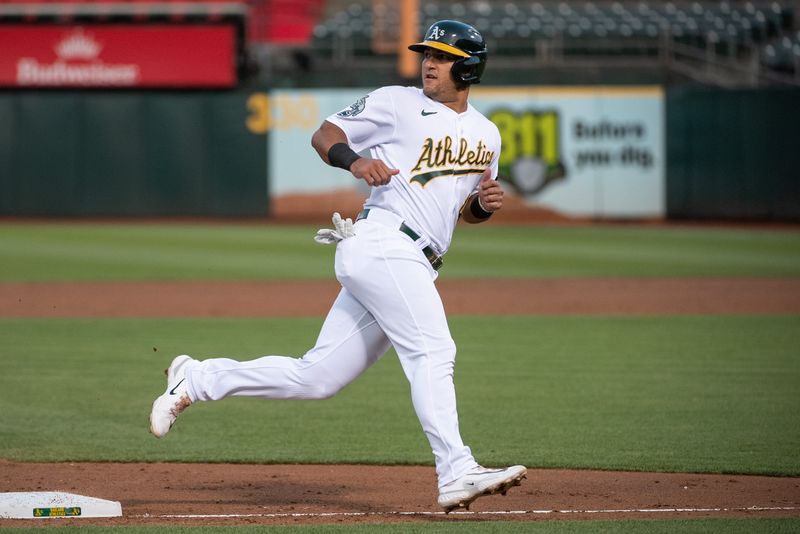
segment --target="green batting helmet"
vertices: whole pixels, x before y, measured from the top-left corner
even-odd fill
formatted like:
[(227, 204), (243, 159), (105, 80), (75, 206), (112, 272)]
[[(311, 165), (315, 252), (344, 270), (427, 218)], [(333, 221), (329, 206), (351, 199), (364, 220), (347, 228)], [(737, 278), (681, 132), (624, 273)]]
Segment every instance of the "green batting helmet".
[(486, 65), (488, 53), (485, 41), (481, 34), (473, 26), (454, 20), (443, 20), (434, 23), (427, 31), (423, 41), (409, 46), (410, 50), (422, 53), (428, 48), (439, 50), (454, 56), (458, 57), (451, 69), (451, 74), (455, 82), (468, 85), (479, 83)]

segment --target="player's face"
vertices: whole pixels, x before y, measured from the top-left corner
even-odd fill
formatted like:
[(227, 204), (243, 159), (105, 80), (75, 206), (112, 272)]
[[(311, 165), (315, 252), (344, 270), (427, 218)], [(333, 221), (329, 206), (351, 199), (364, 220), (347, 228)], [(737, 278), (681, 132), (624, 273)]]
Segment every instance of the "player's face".
[(428, 48), (424, 53), (424, 57), (422, 63), (422, 78), (423, 92), (427, 97), (440, 102), (444, 102), (450, 100), (457, 91), (455, 83), (450, 74), (450, 71), (456, 59), (455, 57), (438, 50)]

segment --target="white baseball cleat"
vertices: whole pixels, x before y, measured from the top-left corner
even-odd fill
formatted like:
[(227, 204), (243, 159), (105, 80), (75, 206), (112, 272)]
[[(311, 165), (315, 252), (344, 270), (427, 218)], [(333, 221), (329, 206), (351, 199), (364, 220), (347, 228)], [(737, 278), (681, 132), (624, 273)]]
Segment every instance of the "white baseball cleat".
[(471, 503), (481, 496), (500, 493), (504, 495), (510, 488), (521, 484), (521, 480), (526, 477), (526, 468), (520, 464), (502, 469), (490, 469), (479, 466), (465, 475), (448, 484), (441, 488), (438, 499), (438, 504), (448, 513), (453, 510), (462, 507), (468, 510)]
[(150, 432), (157, 438), (163, 437), (170, 429), (181, 412), (192, 403), (188, 395), (186, 382), (185, 371), (186, 364), (194, 360), (190, 356), (182, 355), (175, 358), (165, 372), (167, 376), (167, 387), (164, 393), (153, 402), (150, 418)]

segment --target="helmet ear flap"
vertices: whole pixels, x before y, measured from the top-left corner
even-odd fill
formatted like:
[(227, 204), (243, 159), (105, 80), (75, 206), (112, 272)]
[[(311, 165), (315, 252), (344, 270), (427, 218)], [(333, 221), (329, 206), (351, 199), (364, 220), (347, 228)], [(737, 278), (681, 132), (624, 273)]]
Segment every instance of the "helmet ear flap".
[(451, 70), (451, 73), (454, 79), (457, 83), (470, 84), (480, 83), (480, 77), (481, 77), (484, 64), (480, 57), (474, 56), (460, 59), (453, 63)]

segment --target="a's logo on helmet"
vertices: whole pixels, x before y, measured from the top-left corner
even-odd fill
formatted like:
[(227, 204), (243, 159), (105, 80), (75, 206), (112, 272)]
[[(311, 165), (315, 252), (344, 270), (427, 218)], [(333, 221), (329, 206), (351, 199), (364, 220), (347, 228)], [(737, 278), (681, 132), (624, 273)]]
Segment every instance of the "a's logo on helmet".
[(365, 102), (369, 95), (366, 95), (358, 100), (347, 108), (337, 113), (337, 116), (344, 117), (351, 117), (355, 116), (359, 114), (364, 110), (365, 106)]
[(446, 34), (445, 30), (439, 29), (438, 25), (434, 25), (430, 30), (426, 40), (437, 40)]

